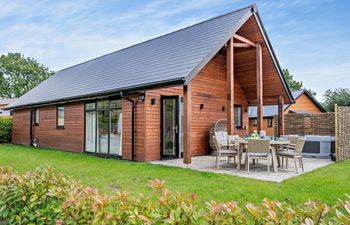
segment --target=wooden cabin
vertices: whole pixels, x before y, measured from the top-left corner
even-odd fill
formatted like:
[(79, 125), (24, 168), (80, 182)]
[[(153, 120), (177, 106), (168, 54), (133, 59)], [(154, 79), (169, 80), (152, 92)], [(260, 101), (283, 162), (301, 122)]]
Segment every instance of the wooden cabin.
[[(293, 113), (316, 113), (327, 112), (320, 103), (306, 90), (302, 89), (303, 90), (293, 91), (292, 94), (295, 101), (293, 104), (284, 104), (284, 114)], [(278, 113), (278, 106), (276, 105), (263, 106), (263, 122), (262, 129), (265, 130), (267, 135), (277, 135), (274, 130), (275, 124), (274, 118)], [(255, 108), (254, 106), (249, 108), (249, 133), (253, 133), (257, 128), (256, 106)]]
[[(59, 71), (54, 75), (20, 98), (9, 106), (13, 111), (13, 144), (30, 145), (122, 158), (130, 160), (145, 161), (182, 157), (185, 163), (190, 163), (192, 156), (209, 154), (209, 126), (218, 119), (228, 119), (228, 133), (248, 134), (249, 123), (248, 106), (257, 105), (258, 130), (262, 128), (263, 112), (263, 105), (279, 104), (280, 108), (293, 102), (293, 98), (282, 75), (281, 70), (255, 5), (252, 5), (173, 32)], [(283, 121), (283, 112), (279, 118)]]

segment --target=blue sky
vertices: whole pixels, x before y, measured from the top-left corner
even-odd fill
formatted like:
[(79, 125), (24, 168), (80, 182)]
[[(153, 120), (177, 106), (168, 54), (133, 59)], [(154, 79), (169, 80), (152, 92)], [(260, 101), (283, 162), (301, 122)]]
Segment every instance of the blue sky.
[[(58, 70), (128, 46), (201, 21), (254, 3), (253, 1), (239, 0), (178, 0), (168, 1), (164, 0), (144, 1), (94, 1), (70, 0), (54, 1), (50, 0), (32, 1), (0, 0), (0, 54), (11, 52), (20, 52), (37, 60), (52, 69)], [(268, 1), (256, 1), (258, 9), (281, 66), (290, 70), (297, 80), (303, 81), (305, 87), (315, 90), (318, 94), (317, 98), (321, 101), (325, 90), (341, 87), (350, 87), (350, 24), (349, 13), (350, 1), (318, 0), (270, 0)]]

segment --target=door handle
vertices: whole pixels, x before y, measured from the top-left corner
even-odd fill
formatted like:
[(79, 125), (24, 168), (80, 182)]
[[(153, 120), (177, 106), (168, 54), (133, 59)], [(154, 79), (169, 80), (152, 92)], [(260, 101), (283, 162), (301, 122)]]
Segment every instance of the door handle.
[(174, 128), (176, 135), (178, 132), (178, 126), (177, 124)]

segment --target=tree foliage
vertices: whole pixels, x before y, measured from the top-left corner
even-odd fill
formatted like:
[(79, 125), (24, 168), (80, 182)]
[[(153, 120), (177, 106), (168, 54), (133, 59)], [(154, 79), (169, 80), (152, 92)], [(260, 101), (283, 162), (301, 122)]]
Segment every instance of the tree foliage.
[(6, 55), (0, 55), (0, 97), (5, 98), (17, 98), (21, 96), (36, 86), (44, 80), (51, 76), (54, 72), (49, 70), (47, 67), (41, 64), (32, 58), (26, 57), (19, 53), (9, 53)]
[[(296, 91), (302, 89), (303, 89), (303, 85), (302, 81), (298, 81), (294, 80), (294, 78), (292, 74), (290, 73), (288, 69), (283, 69), (283, 71), (282, 71), (288, 86), (291, 91)], [(313, 91), (309, 89), (306, 90), (311, 94), (311, 95), (316, 96), (316, 92)]]
[(348, 88), (337, 88), (339, 89), (331, 90), (329, 89), (325, 92), (324, 97), (324, 106), (327, 111), (334, 111), (334, 104), (336, 104), (340, 106), (350, 106), (350, 89)]

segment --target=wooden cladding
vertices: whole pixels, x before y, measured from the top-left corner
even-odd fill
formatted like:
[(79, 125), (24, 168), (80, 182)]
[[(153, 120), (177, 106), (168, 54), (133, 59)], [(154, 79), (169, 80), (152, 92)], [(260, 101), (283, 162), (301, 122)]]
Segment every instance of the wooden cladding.
[(228, 41), (227, 46), (226, 62), (227, 70), (227, 131), (230, 135), (234, 134), (234, 125), (235, 127), (234, 118), (234, 53), (233, 42), (233, 38), (232, 38)]
[[(83, 102), (77, 102), (65, 104), (64, 123), (64, 129), (57, 129), (57, 113), (56, 105), (45, 106), (38, 108), (40, 117), (38, 126), (32, 126), (33, 138), (35, 138), (38, 146), (82, 152), (84, 151), (84, 106)], [(24, 110), (15, 110), (13, 117), (13, 143), (15, 144), (30, 145), (30, 117), (31, 109), (26, 109)]]
[[(287, 91), (284, 87), (275, 64), (266, 44), (263, 36), (259, 28), (259, 26), (254, 16), (251, 16), (242, 27), (238, 30), (236, 34), (255, 43), (260, 43), (262, 50), (262, 66), (263, 64), (262, 73), (264, 74), (263, 79), (263, 88), (264, 104), (277, 104), (277, 102), (270, 102), (268, 97), (275, 97), (281, 95), (283, 96), (286, 104), (290, 104)], [(248, 101), (256, 103), (257, 97), (256, 92), (257, 88), (256, 83), (256, 48), (236, 48), (234, 58), (235, 64), (234, 72), (235, 70), (235, 78), (241, 85), (246, 95)]]

